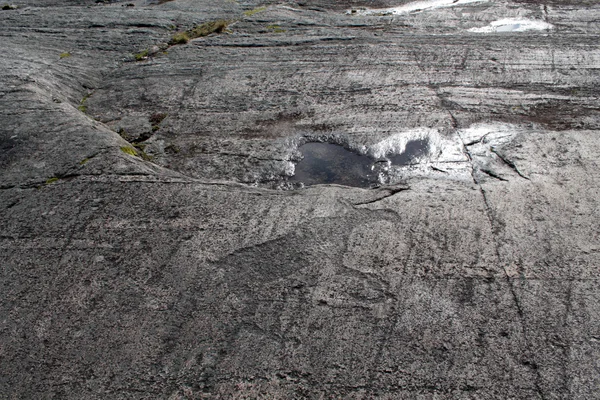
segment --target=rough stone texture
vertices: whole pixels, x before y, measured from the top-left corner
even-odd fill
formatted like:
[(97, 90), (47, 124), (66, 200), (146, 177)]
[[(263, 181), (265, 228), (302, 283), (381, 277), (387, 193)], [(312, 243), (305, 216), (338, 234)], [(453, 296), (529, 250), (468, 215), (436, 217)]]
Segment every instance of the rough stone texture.
[[(0, 169), (0, 398), (114, 399), (281, 398), (481, 399), (488, 398), (592, 399), (600, 393), (599, 187), (600, 74), (600, 7), (596, 1), (493, 1), (392, 16), (347, 15), (350, 7), (391, 7), (407, 1), (358, 1), (248, 2), (193, 0), (156, 1), (14, 0), (15, 9), (0, 11)], [(298, 145), (312, 140), (332, 142), (377, 158), (398, 150), (414, 137), (429, 137), (433, 151), (415, 165), (390, 168), (380, 188), (364, 189), (325, 184), (297, 190), (281, 190), (299, 158)], [(555, 25), (554, 31), (483, 34), (467, 31), (509, 16), (542, 20)], [(231, 19), (230, 31), (170, 47), (166, 44), (174, 33), (214, 19)], [(123, 151), (133, 144), (145, 150), (136, 157)], [(147, 48), (151, 56), (139, 62), (134, 57)]]

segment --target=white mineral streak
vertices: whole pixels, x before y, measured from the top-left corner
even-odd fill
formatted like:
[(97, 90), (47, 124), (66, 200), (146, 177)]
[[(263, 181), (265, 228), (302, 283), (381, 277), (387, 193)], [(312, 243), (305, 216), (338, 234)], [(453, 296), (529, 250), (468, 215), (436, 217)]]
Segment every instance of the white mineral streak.
[(495, 21), (484, 27), (478, 28), (473, 28), (469, 29), (470, 32), (481, 33), (510, 32), (522, 32), (532, 30), (549, 30), (554, 28), (553, 25), (540, 20), (518, 19), (508, 18), (510, 19), (503, 19)]
[(366, 15), (375, 14), (402, 14), (417, 11), (422, 11), (440, 8), (459, 6), (471, 3), (481, 2), (486, 0), (431, 0), (427, 1), (418, 1), (406, 4), (401, 6), (383, 9), (372, 9), (358, 10), (350, 13)]

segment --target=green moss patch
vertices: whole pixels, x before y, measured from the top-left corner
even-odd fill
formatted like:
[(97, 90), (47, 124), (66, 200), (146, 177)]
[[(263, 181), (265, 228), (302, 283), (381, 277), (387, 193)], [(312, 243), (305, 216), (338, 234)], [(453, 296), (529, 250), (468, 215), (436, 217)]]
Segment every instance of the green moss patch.
[(206, 22), (184, 32), (180, 32), (174, 35), (168, 43), (172, 45), (185, 44), (191, 40), (196, 38), (203, 37), (207, 36), (213, 33), (221, 33), (226, 30), (231, 21), (225, 20), (216, 20), (212, 21)]
[(280, 26), (278, 25), (268, 25), (266, 28), (274, 33), (283, 33), (287, 31)]
[(134, 55), (136, 61), (142, 61), (147, 59), (149, 54), (149, 50), (147, 49), (135, 54)]
[(136, 144), (135, 142), (133, 145), (136, 148), (137, 152), (137, 156), (141, 158), (146, 161), (152, 161), (153, 157), (149, 155), (145, 152), (145, 145), (141, 143)]
[(133, 147), (125, 146), (121, 146), (120, 149), (123, 153), (136, 157), (138, 156), (137, 152)]
[(245, 16), (249, 17), (261, 12), (265, 11), (268, 8), (263, 6), (264, 7), (259, 7), (252, 10), (249, 10), (245, 12), (244, 13)]
[(121, 146), (120, 149), (122, 152), (131, 156), (137, 157), (142, 159), (146, 161), (150, 161), (154, 158), (143, 151), (145, 147), (143, 144), (134, 144), (132, 145), (136, 147), (125, 146)]
[(188, 35), (189, 35), (191, 39), (207, 36), (213, 33), (222, 33), (228, 26), (230, 22), (226, 20), (218, 20), (214, 21), (210, 21), (197, 26), (194, 28), (188, 31)]
[(169, 43), (169, 44), (174, 45), (186, 44), (190, 39), (186, 32), (182, 32), (175, 34), (171, 39)]
[(87, 111), (87, 107), (85, 104), (91, 95), (91, 93), (89, 93), (85, 95), (80, 102), (80, 105), (76, 108), (80, 111), (84, 113), (88, 112)]

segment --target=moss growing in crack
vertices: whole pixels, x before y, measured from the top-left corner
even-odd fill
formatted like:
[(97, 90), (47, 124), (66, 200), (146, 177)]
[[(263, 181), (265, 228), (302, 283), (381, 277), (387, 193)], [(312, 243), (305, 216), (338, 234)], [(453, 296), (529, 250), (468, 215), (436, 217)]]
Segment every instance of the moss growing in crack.
[(60, 179), (57, 177), (52, 177), (48, 179), (47, 179), (45, 183), (47, 184), (45, 185), (49, 185), (58, 181)]
[(190, 38), (192, 39), (200, 37), (207, 36), (213, 33), (222, 33), (227, 28), (231, 21), (225, 20), (216, 20), (214, 21), (210, 21), (197, 26), (187, 32)]
[(148, 59), (149, 54), (149, 50), (147, 49), (135, 54), (134, 55), (136, 61), (142, 61)]
[(86, 158), (82, 160), (78, 163), (81, 165), (84, 165), (90, 161), (90, 158)]
[(122, 138), (128, 141), (129, 141), (129, 138), (124, 128), (119, 128), (117, 132)]
[(71, 57), (71, 53), (67, 52), (62, 52), (64, 53), (61, 53), (59, 57), (61, 58), (59, 59), (63, 59), (66, 58)]
[(151, 115), (148, 120), (153, 125), (158, 125), (166, 118), (168, 114), (164, 113), (155, 113)]
[(225, 20), (217, 20), (213, 21), (206, 22), (184, 32), (180, 32), (174, 35), (171, 39), (169, 43), (171, 45), (185, 44), (191, 40), (197, 38), (207, 36), (213, 33), (220, 33), (224, 32), (227, 28), (231, 21)]
[(186, 44), (190, 39), (186, 32), (182, 32), (175, 34), (171, 39), (169, 43), (169, 44), (174, 45)]
[(122, 152), (131, 156), (137, 157), (138, 156), (137, 152), (133, 147), (125, 146), (121, 146), (120, 149)]
[(146, 161), (152, 161), (153, 157), (149, 155), (145, 152), (146, 145), (141, 143), (133, 143), (133, 145), (136, 149), (137, 151), (137, 155), (141, 158)]
[(282, 33), (286, 32), (286, 30), (282, 28), (278, 25), (268, 25), (266, 28), (271, 31), (275, 33)]
[(166, 118), (168, 114), (164, 113), (153, 113), (148, 119), (152, 126), (152, 132), (156, 132), (160, 129), (160, 125), (165, 118)]
[(76, 108), (80, 111), (84, 113), (88, 112), (87, 111), (87, 107), (85, 104), (91, 95), (91, 93), (89, 93), (85, 95), (80, 102), (80, 105)]
[(133, 146), (135, 147), (125, 146), (121, 146), (120, 149), (122, 152), (131, 156), (137, 157), (142, 159), (146, 161), (152, 161), (153, 157), (149, 155), (144, 151), (145, 147), (146, 146), (142, 144), (138, 144), (134, 143)]
[(244, 14), (245, 16), (249, 17), (261, 12), (265, 11), (268, 8), (264, 6), (263, 7), (259, 7), (252, 10), (245, 11)]

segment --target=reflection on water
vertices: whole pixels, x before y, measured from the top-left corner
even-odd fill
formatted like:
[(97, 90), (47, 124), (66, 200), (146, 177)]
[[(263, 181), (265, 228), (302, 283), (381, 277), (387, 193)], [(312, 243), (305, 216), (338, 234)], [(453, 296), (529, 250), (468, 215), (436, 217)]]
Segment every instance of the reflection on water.
[[(382, 160), (376, 161), (366, 156), (352, 152), (339, 145), (328, 143), (311, 142), (298, 147), (304, 158), (295, 166), (295, 175), (289, 178), (290, 182), (303, 184), (307, 186), (319, 184), (337, 184), (341, 185), (368, 188), (384, 182), (388, 172), (388, 160)], [(406, 144), (404, 153), (387, 156), (392, 165), (403, 166), (419, 163), (423, 157), (429, 155), (429, 139), (420, 139), (410, 141)]]
[(496, 31), (499, 32), (510, 32), (519, 30), (521, 28), (521, 24), (513, 24), (511, 25), (503, 25), (496, 28)]
[(405, 147), (405, 151), (401, 154), (389, 156), (389, 158), (393, 165), (408, 165), (416, 163), (420, 160), (418, 159), (425, 156), (429, 153), (429, 139), (419, 139), (417, 140), (413, 140), (408, 142)]
[(298, 148), (303, 155), (303, 159), (296, 165), (294, 176), (290, 178), (290, 182), (300, 182), (307, 186), (318, 184), (337, 184), (358, 187), (368, 187), (377, 182), (377, 177), (372, 174), (371, 168), (373, 164), (373, 160), (366, 156), (357, 154), (346, 149), (341, 146), (329, 143), (324, 143), (310, 142)]

